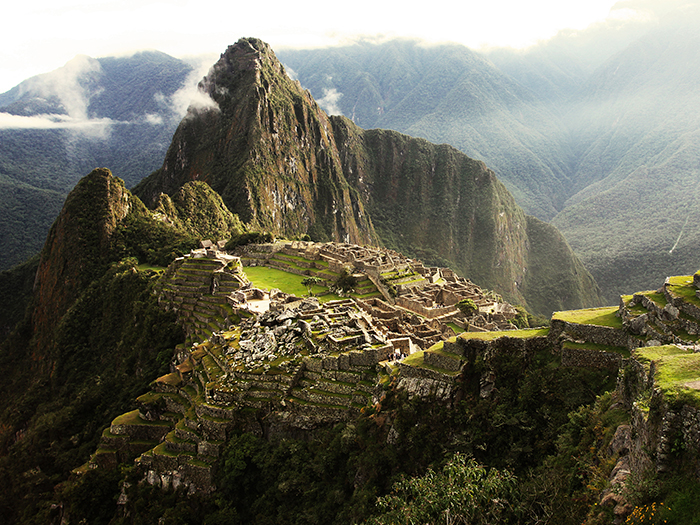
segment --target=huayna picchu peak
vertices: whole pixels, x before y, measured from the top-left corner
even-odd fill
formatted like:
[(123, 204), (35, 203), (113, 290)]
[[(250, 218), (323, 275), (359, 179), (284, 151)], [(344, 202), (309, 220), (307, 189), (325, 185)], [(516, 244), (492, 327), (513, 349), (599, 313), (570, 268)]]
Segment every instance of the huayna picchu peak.
[(700, 328), (700, 276), (671, 277), (659, 289), (622, 297), (618, 306), (601, 307), (597, 285), (555, 228), (524, 213), (488, 167), (452, 148), (387, 130), (362, 130), (344, 117), (326, 115), (260, 39), (243, 39), (228, 48), (200, 84), (200, 97), (179, 125), (162, 166), (130, 191), (108, 168), (95, 169), (76, 184), (52, 228), (39, 261), (17, 270), (22, 282), (38, 266), (26, 314), (0, 346), (0, 514), (7, 523), (175, 524), (422, 523), (612, 524), (661, 514), (672, 523), (689, 523), (698, 516), (690, 504), (700, 493), (700, 360), (695, 358)]
[(135, 192), (151, 204), (161, 192), (172, 193), (189, 180), (203, 180), (220, 194), (229, 208), (253, 228), (290, 236), (309, 233), (320, 238), (345, 240), (349, 242), (372, 243), (377, 239), (360, 197), (345, 178), (328, 117), (300, 85), (290, 79), (268, 45), (256, 39), (245, 39), (229, 47), (200, 84), (201, 91), (209, 97), (210, 104), (190, 108), (175, 135), (162, 167), (137, 187)]

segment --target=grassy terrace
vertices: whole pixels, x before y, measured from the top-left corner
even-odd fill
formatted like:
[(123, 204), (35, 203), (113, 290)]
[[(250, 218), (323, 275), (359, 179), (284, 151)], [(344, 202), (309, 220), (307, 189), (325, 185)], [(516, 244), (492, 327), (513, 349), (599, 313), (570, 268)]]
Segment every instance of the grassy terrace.
[(656, 384), (670, 401), (680, 398), (685, 402), (689, 402), (696, 407), (700, 407), (700, 353), (684, 350), (672, 344), (658, 347), (644, 347), (635, 349), (634, 354), (638, 361), (647, 365), (652, 362), (656, 363), (657, 369), (655, 380)]
[(112, 425), (137, 425), (160, 426), (170, 426), (170, 422), (160, 421), (148, 421), (141, 418), (137, 409), (119, 416), (112, 421)]
[(593, 308), (589, 309), (555, 312), (552, 317), (552, 320), (560, 320), (566, 322), (580, 324), (585, 324), (610, 327), (622, 329), (622, 320), (616, 315), (618, 311), (618, 306), (608, 306), (610, 307)]
[(677, 276), (669, 278), (669, 283), (668, 290), (672, 296), (681, 298), (684, 301), (695, 306), (700, 307), (700, 300), (695, 294), (696, 290), (697, 290), (693, 284), (693, 276)]
[(667, 299), (663, 293), (659, 293), (655, 291), (645, 291), (638, 294), (645, 296), (661, 308), (665, 307), (667, 303)]
[(403, 364), (417, 368), (422, 368), (432, 370), (448, 376), (457, 376), (460, 372), (440, 368), (426, 364), (424, 358), (425, 352), (432, 352), (456, 359), (463, 360), (463, 357), (443, 351), (443, 344), (441, 341), (426, 351), (418, 351), (408, 356), (403, 360)]
[(463, 332), (458, 337), (466, 339), (493, 340), (502, 337), (521, 338), (546, 337), (549, 333), (549, 328), (536, 328), (534, 329), (525, 329), (501, 331), (481, 332)]
[[(306, 286), (300, 283), (307, 277), (276, 269), (259, 266), (254, 267), (245, 267), (244, 270), (248, 278), (253, 284), (257, 288), (269, 290), (275, 288), (280, 290), (286, 293), (300, 297), (304, 297), (308, 295), (308, 290)], [(341, 299), (337, 294), (328, 294), (328, 287), (315, 285), (310, 288), (314, 295), (327, 294), (319, 297), (320, 302), (324, 302)]]
[(450, 322), (446, 324), (456, 333), (454, 334), (460, 334), (465, 332), (465, 329), (453, 322)]
[(157, 266), (145, 263), (142, 263), (137, 266), (137, 270), (142, 271), (151, 270), (156, 272), (160, 272), (164, 271), (167, 267)]

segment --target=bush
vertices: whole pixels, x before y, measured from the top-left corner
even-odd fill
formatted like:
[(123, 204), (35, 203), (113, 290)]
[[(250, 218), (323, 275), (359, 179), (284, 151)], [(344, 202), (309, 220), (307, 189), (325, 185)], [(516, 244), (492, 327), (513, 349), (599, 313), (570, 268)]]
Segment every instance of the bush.
[(274, 237), (271, 233), (255, 232), (249, 232), (235, 235), (226, 243), (225, 248), (226, 251), (233, 251), (236, 247), (251, 244), (257, 244), (270, 243), (274, 241)]

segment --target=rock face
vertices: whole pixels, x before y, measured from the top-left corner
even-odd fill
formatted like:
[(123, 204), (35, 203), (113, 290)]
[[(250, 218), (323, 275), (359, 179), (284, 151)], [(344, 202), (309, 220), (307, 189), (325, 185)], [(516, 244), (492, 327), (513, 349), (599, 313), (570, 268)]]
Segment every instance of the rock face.
[(210, 98), (210, 105), (204, 108), (191, 107), (176, 133), (161, 169), (139, 186), (135, 191), (152, 204), (161, 192), (171, 194), (189, 180), (203, 180), (222, 196), (227, 206), (253, 227), (291, 236), (309, 232), (321, 238), (343, 239), (359, 243), (377, 241), (372, 225), (357, 194), (353, 192), (343, 174), (328, 117), (302, 87), (290, 79), (268, 45), (256, 39), (243, 39), (228, 49), (200, 84), (201, 91)]
[[(597, 286), (556, 229), (525, 215), (489, 168), (448, 146), (439, 146), (394, 132), (378, 130), (363, 131), (346, 118), (327, 116), (297, 82), (290, 79), (268, 45), (256, 39), (243, 39), (228, 49), (199, 85), (210, 105), (191, 107), (177, 131), (162, 167), (133, 190), (149, 205), (155, 205), (161, 192), (173, 195), (186, 181), (203, 180), (219, 193), (227, 207), (251, 228), (291, 237), (306, 235), (318, 241), (334, 240), (359, 244), (382, 244), (435, 265), (450, 265), (482, 286), (496, 289), (512, 301), (527, 304), (541, 313), (600, 304)], [(555, 268), (555, 284), (545, 273)]]

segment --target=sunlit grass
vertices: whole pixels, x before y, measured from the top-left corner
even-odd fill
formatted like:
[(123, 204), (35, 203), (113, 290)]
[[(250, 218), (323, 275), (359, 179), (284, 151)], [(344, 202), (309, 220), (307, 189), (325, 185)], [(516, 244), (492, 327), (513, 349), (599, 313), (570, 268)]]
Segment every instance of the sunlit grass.
[[(301, 283), (306, 277), (277, 269), (260, 266), (254, 267), (244, 267), (244, 272), (255, 287), (266, 290), (278, 289), (285, 293), (300, 297), (304, 297), (308, 296), (308, 288)], [(312, 285), (311, 290), (314, 295), (319, 295), (328, 291), (327, 287), (316, 285)], [(342, 299), (341, 297), (335, 294), (327, 294), (319, 297), (320, 302)]]
[(640, 362), (648, 364), (652, 362), (656, 363), (656, 370), (655, 381), (659, 388), (669, 396), (674, 397), (680, 394), (690, 395), (695, 404), (700, 403), (700, 391), (696, 390), (695, 382), (700, 382), (700, 353), (696, 353), (691, 350), (685, 350), (674, 345), (664, 345), (666, 346), (638, 348), (634, 350), (634, 355)]
[(524, 329), (500, 331), (478, 332), (464, 332), (458, 335), (461, 338), (468, 339), (491, 340), (497, 339), (501, 337), (521, 338), (546, 337), (549, 333), (549, 328), (537, 328), (535, 329)]
[(616, 315), (619, 309), (618, 305), (606, 307), (556, 312), (552, 315), (552, 320), (560, 320), (571, 323), (582, 324), (586, 324), (611, 327), (616, 328), (622, 328), (622, 320)]

